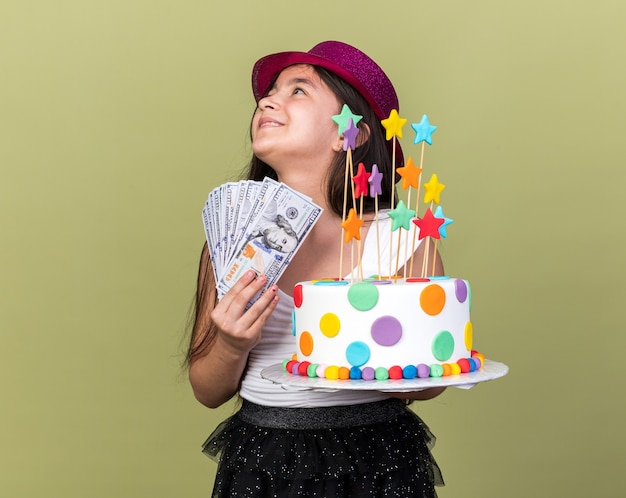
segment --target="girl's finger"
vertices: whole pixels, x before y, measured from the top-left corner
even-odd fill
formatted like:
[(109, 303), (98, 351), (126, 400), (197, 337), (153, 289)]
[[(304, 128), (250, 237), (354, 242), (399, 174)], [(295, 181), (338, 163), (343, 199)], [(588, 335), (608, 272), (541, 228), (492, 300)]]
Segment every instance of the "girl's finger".
[(218, 304), (221, 307), (225, 310), (229, 308), (237, 296), (248, 286), (255, 280), (256, 276), (255, 272), (249, 269), (222, 298)]
[[(278, 301), (278, 287), (274, 284), (267, 289), (243, 315), (240, 320), (241, 325), (247, 328), (251, 328), (258, 324), (259, 318), (266, 314), (269, 316), (275, 307), (275, 306)], [(260, 325), (261, 327), (266, 319), (265, 317)]]

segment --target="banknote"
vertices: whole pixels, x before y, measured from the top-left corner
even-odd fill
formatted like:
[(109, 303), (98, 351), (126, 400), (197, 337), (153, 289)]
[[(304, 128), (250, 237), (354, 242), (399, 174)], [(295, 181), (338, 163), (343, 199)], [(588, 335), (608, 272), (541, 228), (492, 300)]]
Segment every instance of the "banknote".
[[(322, 209), (305, 196), (285, 185), (268, 178), (261, 182), (250, 181), (230, 182), (211, 191), (202, 212), (202, 217), (219, 299), (223, 297), (247, 270), (252, 270), (258, 275), (264, 274), (268, 280), (263, 290), (276, 283), (322, 213)], [(250, 301), (249, 306), (258, 299), (259, 293)]]

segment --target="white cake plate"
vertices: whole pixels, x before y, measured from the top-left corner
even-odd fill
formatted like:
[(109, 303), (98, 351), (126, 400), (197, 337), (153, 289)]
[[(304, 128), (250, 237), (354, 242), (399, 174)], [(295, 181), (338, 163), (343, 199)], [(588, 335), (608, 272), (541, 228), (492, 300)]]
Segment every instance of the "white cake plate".
[(341, 390), (373, 390), (385, 392), (406, 392), (417, 391), (435, 387), (453, 387), (468, 389), (479, 383), (497, 379), (506, 375), (509, 369), (507, 365), (485, 359), (485, 365), (479, 370), (463, 374), (428, 378), (376, 380), (369, 381), (359, 380), (330, 380), (323, 378), (314, 378), (298, 375), (289, 374), (280, 363), (261, 370), (261, 377), (280, 385), (285, 390), (310, 390), (331, 392)]

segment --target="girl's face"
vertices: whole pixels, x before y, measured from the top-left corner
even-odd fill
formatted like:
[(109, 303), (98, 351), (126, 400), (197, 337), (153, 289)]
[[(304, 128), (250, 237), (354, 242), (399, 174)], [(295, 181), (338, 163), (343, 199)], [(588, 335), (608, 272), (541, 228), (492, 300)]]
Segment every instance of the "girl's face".
[(252, 148), (255, 155), (270, 166), (280, 175), (295, 168), (308, 171), (312, 168), (327, 168), (335, 154), (342, 149), (341, 138), (338, 134), (337, 125), (330, 119), (340, 111), (340, 104), (336, 96), (309, 65), (295, 65), (287, 68), (282, 71), (267, 96), (260, 100), (252, 122)]

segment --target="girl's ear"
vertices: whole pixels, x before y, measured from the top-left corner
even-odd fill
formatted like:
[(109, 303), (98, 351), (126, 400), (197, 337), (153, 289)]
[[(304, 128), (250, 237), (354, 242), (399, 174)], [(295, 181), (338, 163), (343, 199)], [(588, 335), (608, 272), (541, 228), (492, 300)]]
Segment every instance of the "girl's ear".
[[(365, 143), (369, 139), (370, 133), (370, 127), (365, 123), (359, 123), (359, 131), (356, 137), (356, 146), (357, 148)], [(333, 146), (333, 149), (335, 152), (339, 152), (343, 150), (344, 137), (341, 134)]]
[(356, 137), (356, 146), (358, 147), (364, 144), (369, 139), (370, 133), (370, 128), (368, 124), (366, 123), (361, 123), (361, 126), (359, 126), (359, 132)]

